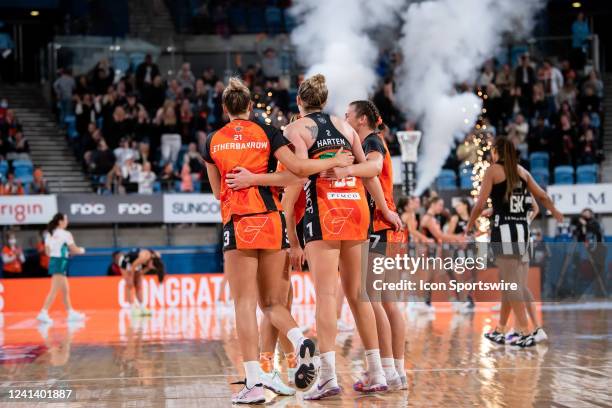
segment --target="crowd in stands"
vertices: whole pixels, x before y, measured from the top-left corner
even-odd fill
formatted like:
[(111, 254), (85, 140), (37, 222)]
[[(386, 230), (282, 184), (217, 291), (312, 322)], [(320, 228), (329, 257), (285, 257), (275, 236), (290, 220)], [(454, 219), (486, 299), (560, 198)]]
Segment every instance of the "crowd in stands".
[[(66, 126), (75, 153), (102, 193), (198, 192), (209, 188), (202, 156), (207, 134), (223, 126), (225, 122), (221, 101), (224, 85), (213, 69), (208, 68), (196, 76), (188, 62), (183, 63), (177, 74), (171, 77), (163, 77), (157, 65), (148, 54), (142, 63), (130, 70), (120, 78), (115, 78), (116, 69), (104, 58), (89, 72), (74, 78), (68, 70), (63, 70), (54, 85), (59, 111), (59, 118)], [(254, 95), (255, 115), (258, 120), (281, 127), (288, 123), (289, 101), (288, 84), (281, 80), (279, 63), (273, 49), (264, 49), (261, 64), (242, 67), (240, 55), (236, 57), (237, 70), (249, 85)]]
[(23, 128), (16, 115), (14, 109), (10, 109), (9, 102), (5, 97), (0, 100), (0, 195), (46, 194), (49, 192), (47, 183), (40, 168), (33, 166), (30, 155), (30, 148), (29, 143), (23, 131)]

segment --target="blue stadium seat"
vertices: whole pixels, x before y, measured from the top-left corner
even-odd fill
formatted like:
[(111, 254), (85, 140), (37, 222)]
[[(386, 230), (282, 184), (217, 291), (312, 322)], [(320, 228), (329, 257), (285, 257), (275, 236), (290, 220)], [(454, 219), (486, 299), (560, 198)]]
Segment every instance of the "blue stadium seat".
[(14, 160), (13, 163), (13, 167), (16, 172), (19, 169), (24, 169), (22, 168), (28, 169), (31, 174), (33, 171), (33, 164), (31, 160)]
[(160, 193), (161, 191), (161, 183), (159, 181), (155, 181), (153, 185), (153, 192), (156, 193)]
[(534, 179), (540, 186), (544, 187), (548, 186), (549, 182), (550, 176), (548, 168), (536, 168), (531, 170), (531, 173)]
[(473, 187), (472, 174), (473, 168), (472, 164), (468, 163), (463, 163), (459, 166), (459, 170), (460, 188), (463, 189), (470, 189)]
[(270, 34), (276, 34), (281, 31), (282, 21), (282, 13), (279, 7), (269, 6), (265, 10), (265, 15), (267, 27)]
[(576, 184), (592, 184), (597, 183), (598, 169), (597, 165), (593, 164), (589, 164), (587, 165), (581, 165), (577, 167), (576, 174)]
[(113, 57), (113, 66), (116, 70), (120, 70), (122, 74), (123, 73), (127, 72), (130, 68), (130, 61), (128, 57), (125, 53), (117, 52)]
[(549, 168), (549, 154), (545, 152), (534, 152), (529, 156), (530, 168), (531, 171), (538, 168), (547, 169)]
[(76, 127), (76, 117), (73, 115), (66, 115), (64, 118), (64, 123), (69, 127), (71, 126)]
[(236, 33), (243, 33), (247, 32), (248, 26), (247, 21), (247, 17), (246, 8), (239, 6), (231, 6), (228, 11), (229, 20), (231, 25), (232, 30)]
[(457, 189), (457, 177), (454, 171), (446, 169), (442, 169), (436, 181), (436, 186), (438, 190), (453, 190)]
[(554, 180), (555, 184), (565, 184), (565, 185), (574, 183), (574, 168), (571, 166), (557, 166), (554, 170)]
[(9, 167), (8, 162), (3, 160), (4, 161), (0, 161), (0, 176), (6, 178), (7, 172), (8, 174), (8, 169)]
[(33, 178), (32, 174), (23, 174), (19, 175), (15, 174), (16, 179), (21, 181), (23, 186), (29, 186), (29, 184), (33, 182)]
[(285, 28), (287, 32), (290, 32), (295, 28), (296, 24), (295, 18), (293, 17), (289, 11), (289, 8), (285, 8), (287, 9), (284, 9), (284, 18)]
[(250, 7), (248, 11), (248, 29), (249, 33), (261, 33), (265, 31), (265, 14), (264, 10), (258, 7)]

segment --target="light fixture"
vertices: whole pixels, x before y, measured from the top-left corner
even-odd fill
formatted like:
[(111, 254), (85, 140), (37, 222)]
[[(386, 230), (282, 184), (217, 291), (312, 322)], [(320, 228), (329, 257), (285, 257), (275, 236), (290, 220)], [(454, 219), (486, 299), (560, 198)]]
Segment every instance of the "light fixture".
[(573, 8), (579, 8), (583, 5), (579, 2), (573, 2), (572, 5)]
[(39, 16), (40, 12), (37, 10), (32, 10), (30, 13), (31, 16), (35, 17)]

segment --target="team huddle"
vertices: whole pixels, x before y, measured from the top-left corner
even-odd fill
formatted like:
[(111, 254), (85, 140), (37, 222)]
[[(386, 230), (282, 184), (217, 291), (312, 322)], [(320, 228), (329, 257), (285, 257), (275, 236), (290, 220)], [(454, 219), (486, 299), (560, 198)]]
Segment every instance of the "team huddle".
[[(373, 102), (361, 100), (350, 103), (343, 119), (322, 112), (329, 93), (323, 75), (315, 75), (301, 82), (297, 98), (300, 116), (282, 131), (250, 120), (253, 105), (248, 88), (238, 79), (232, 78), (222, 95), (223, 107), (231, 122), (207, 137), (204, 159), (213, 193), (221, 202), (223, 229), (224, 270), (234, 301), (236, 328), (246, 375), (243, 388), (231, 398), (233, 403), (265, 403), (264, 387), (280, 395), (294, 395), (295, 389), (284, 384), (274, 367), (272, 357), (278, 343), (287, 360), (289, 384), (304, 392), (303, 400), (319, 400), (341, 393), (335, 368), (335, 342), (337, 331), (336, 300), (340, 282), (365, 350), (366, 371), (352, 387), (356, 392), (367, 393), (408, 389), (404, 365), (405, 321), (394, 299), (385, 298), (362, 301), (361, 261), (403, 250), (409, 241), (427, 235), (442, 243), (441, 233), (434, 223), (424, 222), (420, 232), (399, 216), (394, 205), (391, 157), (379, 130), (385, 127)], [(461, 242), (474, 226), (490, 194), (493, 204), (492, 241), (528, 243), (527, 210), (518, 204), (524, 197), (533, 194), (557, 218), (561, 217), (546, 194), (516, 162), (513, 145), (499, 141), (493, 152), (497, 165), (491, 166), (484, 179), (481, 194), (468, 220), (462, 216), (462, 233), (446, 236), (450, 242)], [(305, 260), (315, 284), (317, 343), (305, 336), (291, 315), (292, 296), (290, 270), (301, 270)], [(511, 310), (516, 316), (519, 332), (513, 340), (519, 347), (529, 347), (536, 342), (529, 331), (525, 313), (531, 314), (526, 300), (531, 295), (525, 292), (521, 298), (503, 299), (499, 326), (487, 338), (498, 343), (500, 336), (505, 339), (505, 326)], [(501, 275), (506, 280), (517, 279), (506, 275), (523, 268), (522, 247), (511, 253), (499, 253)], [(258, 328), (256, 313), (258, 305), (264, 318)], [(364, 242), (371, 241), (369, 254), (363, 254)]]

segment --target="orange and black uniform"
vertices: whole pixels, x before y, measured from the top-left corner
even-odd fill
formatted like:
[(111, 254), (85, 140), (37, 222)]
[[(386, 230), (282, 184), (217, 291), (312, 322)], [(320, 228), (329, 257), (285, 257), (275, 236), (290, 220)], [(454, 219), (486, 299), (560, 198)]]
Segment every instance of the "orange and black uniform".
[[(306, 243), (317, 240), (367, 240), (369, 216), (366, 194), (361, 178), (357, 177), (350, 177), (340, 180), (333, 180), (321, 178), (317, 175), (310, 176), (304, 187), (305, 195), (304, 235)], [(319, 112), (306, 115), (316, 123), (319, 130), (315, 141), (308, 151), (309, 159), (326, 159), (334, 156), (340, 148), (351, 151), (351, 145), (341, 132), (335, 128), (329, 115)]]
[[(370, 249), (375, 253), (378, 249), (387, 254), (389, 253), (387, 243), (400, 244), (407, 243), (407, 231), (405, 228), (399, 231), (394, 231), (393, 226), (383, 217), (382, 212), (378, 209), (372, 197), (368, 193), (368, 202), (370, 210)], [(365, 138), (362, 143), (363, 150), (366, 156), (371, 152), (378, 152), (383, 155), (383, 166), (381, 172), (378, 177), (381, 184), (385, 200), (388, 207), (391, 211), (396, 211), (395, 204), (393, 198), (393, 174), (391, 157), (384, 141), (380, 135), (373, 133)], [(386, 246), (387, 251), (382, 251)]]
[(263, 126), (248, 120), (234, 120), (207, 137), (204, 159), (218, 168), (221, 176), (221, 187), (220, 196), (223, 227), (223, 250), (242, 249), (280, 249), (288, 247), (285, 222), (276, 188), (262, 186), (253, 186), (240, 190), (231, 190), (226, 183), (226, 175), (239, 165), (254, 173), (259, 174), (274, 171), (278, 165), (274, 155), (275, 151), (289, 143), (278, 129), (271, 126)]

